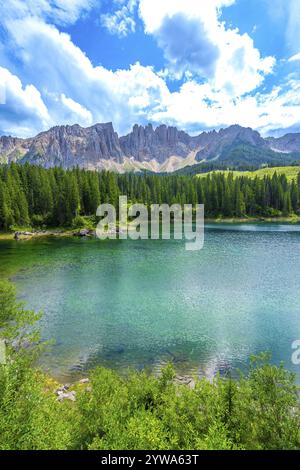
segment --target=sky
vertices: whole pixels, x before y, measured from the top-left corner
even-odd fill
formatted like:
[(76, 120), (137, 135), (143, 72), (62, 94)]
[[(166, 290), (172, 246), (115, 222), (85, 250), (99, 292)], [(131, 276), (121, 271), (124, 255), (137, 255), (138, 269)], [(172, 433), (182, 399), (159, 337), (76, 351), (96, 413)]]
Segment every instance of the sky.
[(115, 130), (121, 135), (127, 134), (134, 124), (173, 125), (194, 135), (206, 130), (219, 129), (234, 124), (255, 128), (263, 135), (282, 135), (289, 132), (300, 132), (300, 0), (25, 0), (0, 0), (0, 134), (29, 137), (56, 125), (77, 124), (87, 127), (100, 122), (113, 122)]

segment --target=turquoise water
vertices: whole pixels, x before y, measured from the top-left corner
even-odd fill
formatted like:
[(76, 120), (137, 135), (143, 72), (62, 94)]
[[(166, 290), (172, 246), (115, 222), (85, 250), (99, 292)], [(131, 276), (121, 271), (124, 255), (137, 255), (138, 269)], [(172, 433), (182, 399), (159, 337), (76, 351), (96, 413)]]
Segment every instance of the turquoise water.
[(203, 251), (187, 252), (183, 241), (105, 241), (77, 239), (44, 239), (21, 242), (0, 241), (0, 275), (9, 274), (16, 283), (19, 295), (30, 308), (45, 311), (41, 323), (42, 338), (55, 340), (55, 344), (42, 358), (43, 366), (60, 379), (71, 378), (98, 364), (123, 371), (130, 367), (140, 369), (146, 367), (158, 372), (165, 362), (172, 361), (180, 373), (212, 376), (217, 372), (225, 373), (229, 370), (246, 367), (250, 355), (267, 350), (272, 352), (274, 362), (284, 361), (286, 367), (296, 372), (300, 384), (300, 368), (291, 364), (291, 343), (300, 337), (300, 225), (223, 225), (207, 225)]

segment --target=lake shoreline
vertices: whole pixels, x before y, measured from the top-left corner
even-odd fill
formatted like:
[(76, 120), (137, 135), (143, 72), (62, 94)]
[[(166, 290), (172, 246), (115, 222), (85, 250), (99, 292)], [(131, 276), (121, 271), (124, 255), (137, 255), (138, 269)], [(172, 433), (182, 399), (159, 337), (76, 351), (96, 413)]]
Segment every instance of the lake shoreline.
[[(292, 215), (294, 216), (280, 217), (244, 217), (240, 218), (232, 217), (226, 218), (222, 217), (210, 218), (205, 218), (205, 223), (228, 224), (236, 224), (243, 223), (241, 224), (254, 223), (281, 223), (296, 224), (300, 223), (300, 216)], [(52, 229), (48, 228), (42, 231), (40, 230), (34, 231), (32, 230), (28, 231), (28, 235), (21, 236), (21, 240), (37, 239), (42, 238), (52, 237), (59, 238), (73, 237), (78, 236), (79, 229), (62, 228), (58, 229)], [(15, 233), (19, 230), (12, 232), (6, 232), (0, 231), (0, 241), (15, 240)], [(22, 231), (20, 228), (20, 232)]]
[(285, 217), (281, 216), (282, 217), (251, 217), (237, 218), (233, 217), (225, 218), (205, 218), (205, 223), (218, 223), (222, 224), (226, 223), (230, 224), (245, 223), (281, 223), (296, 224), (300, 223), (300, 216), (289, 216)]

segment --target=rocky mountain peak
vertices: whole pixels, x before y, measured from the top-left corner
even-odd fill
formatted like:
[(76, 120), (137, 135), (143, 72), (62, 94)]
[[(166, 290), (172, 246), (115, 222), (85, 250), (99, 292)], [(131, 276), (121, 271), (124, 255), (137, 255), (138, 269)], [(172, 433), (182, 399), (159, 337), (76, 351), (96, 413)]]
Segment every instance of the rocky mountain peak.
[(281, 155), (286, 155), (286, 159), (296, 159), (298, 152), (300, 160), (300, 134), (288, 134), (279, 138), (262, 138), (258, 132), (250, 128), (242, 127), (236, 124), (224, 129), (209, 131), (193, 137), (175, 127), (162, 124), (155, 128), (151, 123), (144, 126), (135, 124), (130, 133), (120, 138), (115, 131), (112, 123), (99, 123), (83, 129), (79, 124), (56, 126), (29, 139), (6, 136), (0, 137), (0, 162), (18, 161), (41, 165), (45, 167), (61, 166), (67, 168), (77, 166), (93, 169), (107, 168), (119, 171), (124, 167), (130, 170), (146, 168), (155, 171), (172, 171), (177, 166), (191, 165), (200, 161), (227, 161), (234, 166), (236, 158), (249, 164), (253, 154), (256, 162), (267, 163), (277, 162)]
[(141, 126), (135, 125), (131, 133), (126, 136), (120, 138), (120, 144), (123, 151), (126, 156), (131, 157), (139, 161), (150, 160), (154, 159), (161, 163), (171, 156), (175, 156), (186, 157), (193, 147), (193, 138), (184, 132), (182, 131), (178, 131), (176, 127), (170, 127), (165, 125), (161, 125), (154, 129), (151, 123), (146, 126)]

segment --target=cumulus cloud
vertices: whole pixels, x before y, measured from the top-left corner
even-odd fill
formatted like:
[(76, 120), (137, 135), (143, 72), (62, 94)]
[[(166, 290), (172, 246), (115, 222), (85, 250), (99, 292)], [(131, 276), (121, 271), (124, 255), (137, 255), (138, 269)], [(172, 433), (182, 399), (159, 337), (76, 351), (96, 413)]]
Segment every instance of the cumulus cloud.
[(182, 13), (176, 13), (172, 18), (166, 16), (156, 34), (157, 41), (160, 48), (164, 50), (165, 57), (168, 61), (171, 71), (178, 74), (178, 79), (184, 73), (200, 73), (208, 78), (214, 76), (216, 63), (219, 56), (219, 49), (217, 45), (212, 43), (207, 33), (203, 22), (193, 18), (188, 18)]
[(263, 81), (265, 76), (271, 72), (276, 60), (272, 57), (262, 58), (258, 49), (254, 47), (253, 41), (248, 34), (241, 35), (237, 29), (229, 29), (220, 19), (220, 8), (233, 4), (235, 0), (213, 0), (206, 2), (191, 0), (140, 0), (140, 15), (144, 23), (146, 33), (153, 35), (162, 49), (168, 62), (168, 68), (179, 77), (188, 72), (193, 75), (208, 79), (213, 88), (219, 90), (226, 88), (229, 95), (238, 97), (242, 94), (250, 92), (259, 86)]
[(23, 86), (19, 78), (6, 69), (0, 66), (0, 86), (5, 98), (4, 103), (0, 105), (1, 116), (0, 123), (1, 130), (7, 133), (16, 134), (22, 136), (31, 133), (32, 129), (39, 130), (45, 128), (50, 124), (51, 120), (46, 106), (42, 99), (40, 92), (32, 84)]
[(206, 23), (209, 27), (213, 27), (218, 21), (218, 15), (221, 8), (234, 4), (236, 0), (212, 0), (208, 1), (196, 0), (166, 0), (162, 1), (158, 0), (139, 0), (139, 7), (140, 15), (145, 24), (146, 32), (153, 33), (158, 30), (163, 22), (165, 17), (169, 16), (170, 18), (179, 12), (185, 13), (188, 18), (201, 18), (206, 19)]
[[(58, 98), (54, 98), (58, 104), (58, 105), (55, 109), (57, 115), (57, 119), (59, 119), (61, 123), (68, 124), (71, 122), (75, 122), (83, 126), (89, 126), (93, 124), (93, 117), (91, 112), (86, 108), (72, 99), (66, 96), (63, 92)], [(59, 106), (61, 103), (61, 107)]]
[(272, 134), (274, 130), (290, 128), (299, 123), (300, 103), (300, 80), (289, 80), (279, 86), (275, 86), (269, 94), (257, 93), (253, 96), (248, 95), (232, 100), (225, 91), (221, 92), (214, 92), (208, 84), (199, 84), (194, 81), (185, 82), (177, 93), (170, 94), (164, 110), (152, 113), (151, 117), (154, 122), (165, 122), (171, 125), (176, 125), (186, 130), (193, 130), (196, 134), (202, 129), (210, 129), (223, 127), (237, 123), (246, 127), (251, 127), (258, 130), (264, 135)]
[(165, 96), (170, 94), (165, 81), (155, 73), (151, 67), (144, 67), (137, 63), (126, 70), (120, 70), (113, 72), (100, 66), (94, 67), (88, 58), (71, 40), (69, 35), (59, 32), (55, 26), (44, 23), (35, 18), (25, 18), (21, 20), (10, 21), (7, 25), (16, 48), (15, 52), (22, 63), (22, 72), (42, 93), (49, 112), (55, 122), (62, 123), (69, 119), (69, 123), (76, 122), (90, 124), (92, 115), (92, 122), (103, 122), (113, 120), (116, 127), (120, 132), (127, 132), (135, 120), (143, 121), (147, 119), (149, 108), (158, 109), (165, 100)]

